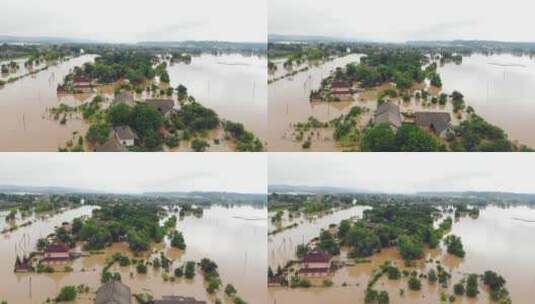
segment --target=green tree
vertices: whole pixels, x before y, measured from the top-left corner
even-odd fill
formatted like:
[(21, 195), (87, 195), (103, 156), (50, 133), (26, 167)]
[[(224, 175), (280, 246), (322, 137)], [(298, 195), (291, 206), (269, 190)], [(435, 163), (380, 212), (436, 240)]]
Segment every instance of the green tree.
[(132, 111), (132, 107), (124, 103), (115, 103), (108, 108), (107, 115), (107, 122), (114, 126), (125, 125), (130, 125), (131, 121)]
[(440, 145), (438, 141), (431, 135), (426, 132), (417, 126), (409, 124), (403, 124), (398, 131), (395, 141), (399, 152), (434, 152), (440, 150)]
[(75, 300), (77, 296), (77, 292), (76, 287), (72, 286), (64, 286), (60, 291), (59, 295), (56, 297), (56, 301), (59, 302), (66, 302), (73, 301)]
[(395, 141), (396, 136), (390, 126), (386, 124), (380, 124), (369, 128), (365, 130), (361, 143), (363, 151), (378, 152), (392, 152), (397, 150), (396, 146)]
[(86, 139), (90, 142), (94, 144), (96, 143), (103, 144), (108, 140), (110, 133), (110, 131), (108, 125), (103, 123), (97, 123), (99, 124), (95, 124), (91, 125), (86, 134)]

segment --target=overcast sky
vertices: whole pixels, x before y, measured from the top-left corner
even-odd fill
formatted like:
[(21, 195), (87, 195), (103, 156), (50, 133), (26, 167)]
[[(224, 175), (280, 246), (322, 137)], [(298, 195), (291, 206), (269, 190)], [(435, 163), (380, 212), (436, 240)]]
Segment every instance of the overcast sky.
[(135, 193), (151, 191), (217, 191), (251, 193), (266, 193), (267, 173), (267, 155), (260, 153), (139, 153), (103, 154), (92, 153), (74, 154), (51, 153), (0, 153), (0, 185), (43, 186), (51, 186), (77, 188), (109, 192), (124, 192)]
[(535, 5), (534, 1), (516, 0), (500, 1), (478, 0), (451, 0), (447, 1), (409, 0), (398, 1), (392, 0), (337, 0), (321, 1), (299, 0), (268, 0), (269, 16), (269, 34), (320, 35), (367, 40), (401, 42), (409, 40), (436, 40), (469, 39), (513, 41), (535, 41), (535, 19), (533, 15)]
[(371, 153), (350, 153), (346, 154), (320, 153), (313, 154), (299, 153), (291, 153), (285, 154), (278, 153), (269, 155), (269, 184), (274, 185), (324, 186), (338, 187), (359, 190), (398, 193), (412, 193), (422, 191), (496, 191), (526, 193), (535, 193), (535, 173), (533, 169), (535, 162), (535, 155), (529, 154), (485, 154), (427, 153), (423, 154)]
[(89, 1), (75, 0), (1, 0), (0, 5), (0, 35), (37, 36), (47, 36), (92, 39), (113, 42), (159, 41), (166, 40), (212, 40), (250, 42), (265, 42), (267, 33), (267, 3), (262, 0), (228, 0), (224, 1), (206, 0), (185, 1), (181, 0), (93, 0)]

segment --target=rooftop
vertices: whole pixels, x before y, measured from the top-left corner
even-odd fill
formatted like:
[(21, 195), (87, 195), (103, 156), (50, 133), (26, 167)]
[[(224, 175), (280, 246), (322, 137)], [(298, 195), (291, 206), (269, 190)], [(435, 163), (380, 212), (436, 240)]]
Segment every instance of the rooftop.
[(328, 263), (331, 259), (331, 255), (324, 251), (320, 250), (313, 250), (305, 255), (303, 258), (303, 262), (306, 263)]
[(415, 123), (419, 126), (426, 128), (432, 128), (434, 132), (440, 134), (445, 130), (449, 128), (451, 120), (450, 114), (446, 112), (415, 112)]
[(95, 146), (95, 152), (128, 152), (128, 150), (117, 141), (113, 135), (108, 141), (103, 144)]
[(54, 243), (48, 245), (45, 250), (46, 253), (65, 253), (70, 251), (70, 248), (66, 245), (62, 243)]
[(131, 304), (131, 291), (129, 287), (116, 280), (111, 280), (103, 285), (97, 290), (95, 299), (94, 304)]
[(138, 139), (138, 137), (134, 131), (128, 126), (124, 125), (120, 126), (118, 126), (114, 127), (114, 130), (120, 140), (134, 140)]
[(162, 115), (165, 115), (174, 108), (175, 103), (174, 100), (170, 99), (147, 99), (146, 102), (153, 105), (159, 110)]
[(375, 124), (387, 124), (392, 125), (398, 128), (400, 127), (402, 122), (401, 118), (400, 109), (396, 103), (391, 101), (387, 101), (378, 106), (375, 115)]

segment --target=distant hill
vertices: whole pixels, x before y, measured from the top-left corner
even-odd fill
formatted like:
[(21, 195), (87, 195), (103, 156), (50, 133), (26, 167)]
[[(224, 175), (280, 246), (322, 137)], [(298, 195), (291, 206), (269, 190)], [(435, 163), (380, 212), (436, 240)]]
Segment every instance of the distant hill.
[(321, 42), (325, 43), (346, 42), (358, 42), (363, 40), (358, 39), (337, 37), (324, 36), (316, 35), (288, 35), (272, 34), (268, 34), (268, 41), (271, 43), (281, 42), (312, 43), (321, 43)]
[(408, 41), (407, 44), (417, 46), (440, 47), (457, 47), (480, 48), (484, 48), (495, 49), (499, 48), (508, 49), (535, 49), (535, 42), (512, 42), (502, 41), (480, 40), (453, 40), (449, 41)]
[(216, 49), (227, 50), (265, 50), (267, 47), (266, 43), (248, 42), (237, 42), (215, 41), (145, 41), (136, 43), (136, 45), (148, 47), (158, 47), (181, 48), (204, 49), (211, 49), (218, 50)]
[(205, 199), (211, 201), (230, 202), (241, 202), (262, 203), (262, 204), (267, 202), (267, 198), (265, 194), (257, 193), (245, 193), (223, 192), (205, 192), (195, 191), (193, 192), (147, 192), (140, 195), (144, 196), (153, 197), (158, 197), (172, 199), (185, 199), (189, 198), (194, 199)]
[(35, 36), (34, 37), (30, 36), (18, 36), (0, 35), (0, 43), (14, 43), (37, 44), (58, 44), (81, 43), (97, 43), (97, 41), (87, 39), (67, 38), (63, 37)]
[(21, 193), (44, 194), (64, 194), (85, 193), (83, 194), (90, 193), (94, 193), (96, 194), (101, 193), (105, 193), (103, 192), (89, 189), (75, 188), (62, 187), (50, 186), (31, 186), (9, 185), (0, 185), (0, 192), (5, 193)]
[(338, 187), (320, 186), (322, 187), (315, 186), (293, 185), (268, 185), (268, 192), (271, 193), (275, 192), (282, 193), (306, 193), (315, 194), (330, 193), (334, 194), (339, 193), (368, 193), (368, 191), (358, 190), (346, 188)]
[(480, 191), (482, 192), (474, 191), (467, 191), (463, 192), (420, 192), (416, 195), (426, 196), (449, 197), (462, 197), (471, 198), (490, 199), (497, 200), (495, 199), (504, 200), (510, 200), (531, 201), (535, 201), (535, 193), (523, 193), (501, 192), (488, 192)]

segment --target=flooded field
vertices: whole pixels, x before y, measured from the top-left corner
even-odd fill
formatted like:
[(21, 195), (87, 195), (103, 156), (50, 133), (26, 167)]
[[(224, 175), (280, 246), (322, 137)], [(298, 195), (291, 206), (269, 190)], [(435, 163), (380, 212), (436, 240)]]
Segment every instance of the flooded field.
[[(65, 125), (61, 125), (50, 117), (48, 110), (63, 103), (73, 106), (78, 105), (92, 97), (86, 94), (70, 95), (57, 95), (57, 85), (63, 82), (63, 78), (75, 67), (94, 60), (94, 55), (85, 55), (50, 67), (48, 69), (8, 84), (0, 88), (0, 151), (55, 151), (68, 140), (72, 138), (74, 132), (84, 133), (88, 127), (81, 119), (69, 119)], [(24, 69), (23, 63), (20, 70)]]
[[(435, 263), (424, 263), (430, 259), (437, 260), (452, 273), (446, 293), (453, 294), (452, 286), (468, 273), (482, 273), (488, 270), (496, 271), (505, 278), (513, 303), (530, 303), (535, 295), (535, 266), (533, 262), (535, 237), (532, 232), (535, 227), (535, 213), (535, 208), (523, 207), (500, 208), (492, 205), (481, 210), (479, 218), (475, 219), (468, 217), (461, 218), (453, 224), (452, 233), (462, 237), (466, 256), (462, 259), (447, 254), (445, 249), (426, 250), (426, 258), (418, 261), (416, 267), (410, 268), (405, 267), (397, 249), (387, 249), (373, 256), (369, 262), (346, 267), (339, 270), (328, 278), (335, 284), (331, 287), (314, 287), (307, 289), (269, 288), (269, 303), (276, 303), (280, 304), (301, 302), (306, 303), (363, 303), (364, 291), (373, 270), (386, 261), (392, 261), (402, 270), (426, 272)], [(281, 250), (284, 239), (302, 244), (302, 238), (317, 236), (321, 228), (327, 228), (330, 223), (338, 223), (342, 216), (336, 213), (324, 216), (315, 223), (304, 224), (276, 235), (269, 242), (271, 267), (287, 260), (296, 258), (290, 249)], [(388, 291), (391, 303), (439, 303), (441, 289), (438, 284), (431, 285), (423, 278), (421, 291), (410, 291), (407, 287), (407, 278), (391, 281), (384, 276), (375, 285), (375, 289)], [(488, 290), (480, 283), (480, 293), (477, 298), (457, 297), (456, 303), (490, 303)], [(348, 217), (358, 215), (359, 209), (354, 208), (344, 211)], [(348, 250), (343, 250), (339, 259), (344, 259)], [(321, 279), (312, 279), (313, 283), (321, 285)], [(404, 295), (400, 295), (400, 289), (404, 289)]]
[[(267, 232), (266, 209), (249, 206), (229, 207), (214, 206), (205, 209), (202, 217), (189, 216), (177, 222), (177, 228), (183, 232), (187, 247), (185, 252), (170, 247), (167, 241), (154, 245), (152, 255), (156, 256), (163, 252), (174, 261), (172, 269), (188, 261), (199, 261), (206, 256), (218, 264), (218, 269), (224, 284), (232, 283), (238, 291), (239, 296), (249, 303), (265, 303), (267, 294), (266, 289), (266, 267), (267, 251), (265, 240)], [(39, 220), (30, 226), (21, 228), (11, 233), (2, 235), (0, 250), (3, 267), (0, 270), (3, 283), (0, 287), (1, 300), (5, 300), (9, 303), (43, 303), (46, 299), (55, 297), (63, 286), (85, 284), (89, 286), (93, 292), (100, 286), (101, 272), (107, 258), (117, 251), (133, 257), (126, 244), (117, 243), (98, 254), (80, 258), (71, 262), (72, 272), (39, 273), (13, 273), (13, 265), (17, 252), (34, 250), (37, 239), (45, 236), (64, 221), (69, 221), (81, 215), (89, 215), (94, 207), (86, 206), (78, 209), (69, 211), (45, 220)], [(149, 267), (147, 274), (137, 274), (134, 266), (121, 267), (116, 263), (109, 271), (121, 273), (122, 281), (132, 289), (132, 293), (149, 293), (156, 297), (164, 295), (183, 295), (192, 296), (202, 300), (213, 300), (214, 296), (208, 296), (202, 276), (199, 271), (193, 280), (181, 279), (165, 282), (162, 276), (163, 272)], [(93, 303), (94, 293), (80, 295), (76, 303)], [(224, 299), (223, 290), (217, 293), (218, 298)], [(143, 258), (149, 258), (149, 252)]]
[[(343, 67), (348, 64), (354, 62), (359, 62), (361, 55), (350, 55), (344, 57), (338, 58), (320, 65), (311, 66), (308, 70), (287, 78), (275, 82), (268, 85), (268, 119), (269, 123), (268, 146), (268, 151), (301, 151), (301, 143), (292, 141), (291, 136), (291, 124), (307, 120), (311, 116), (315, 117), (324, 122), (329, 121), (343, 114), (348, 113), (352, 106), (358, 102), (338, 102), (334, 103), (320, 102), (310, 102), (309, 98), (311, 90), (315, 90), (319, 88), (322, 80), (338, 67)], [(314, 143), (312, 150), (317, 151), (336, 151), (336, 144), (333, 139)], [(278, 67), (274, 77), (277, 77), (286, 73), (286, 69), (282, 65), (280, 60), (277, 65)], [(328, 130), (322, 130), (326, 133), (320, 137), (323, 138), (329, 134)]]
[(442, 78), (443, 88), (446, 92), (457, 90), (464, 94), (467, 105), (471, 105), (482, 117), (506, 131), (511, 139), (532, 147), (535, 147), (535, 137), (532, 130), (535, 126), (533, 118), (535, 114), (535, 93), (532, 88), (535, 81), (535, 60), (527, 56), (517, 56), (509, 54), (504, 54), (488, 56), (476, 54), (468, 57), (464, 57), (461, 65), (450, 64), (440, 67), (438, 71)]
[(191, 64), (177, 63), (167, 66), (173, 88), (183, 83), (188, 89), (188, 93), (193, 96), (202, 104), (215, 110), (221, 118), (243, 123), (245, 127), (254, 133), (262, 140), (266, 140), (267, 120), (266, 114), (267, 108), (267, 76), (266, 72), (267, 62), (266, 57), (252, 56), (247, 56), (239, 54), (232, 54), (214, 55), (204, 54), (192, 58)]

